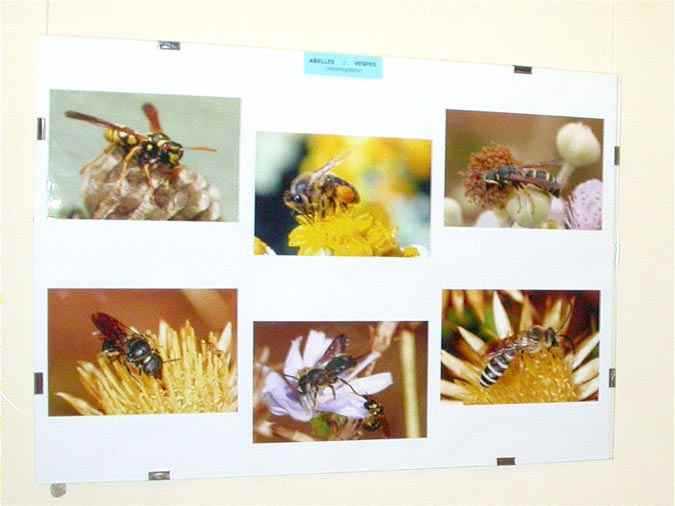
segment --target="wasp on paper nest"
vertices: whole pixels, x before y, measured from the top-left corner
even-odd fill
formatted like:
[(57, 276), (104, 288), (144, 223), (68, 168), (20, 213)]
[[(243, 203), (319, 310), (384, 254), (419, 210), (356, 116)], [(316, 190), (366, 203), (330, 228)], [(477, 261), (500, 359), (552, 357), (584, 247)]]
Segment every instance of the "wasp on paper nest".
[(221, 217), (220, 193), (200, 173), (180, 163), (185, 150), (215, 152), (209, 147), (184, 147), (163, 133), (156, 108), (151, 104), (144, 104), (143, 110), (150, 123), (151, 132), (142, 134), (130, 128), (79, 112), (69, 111), (65, 113), (67, 117), (87, 122), (105, 128), (105, 138), (109, 144), (96, 158), (82, 167), (81, 172), (85, 206), (92, 219), (174, 220), (218, 221)]

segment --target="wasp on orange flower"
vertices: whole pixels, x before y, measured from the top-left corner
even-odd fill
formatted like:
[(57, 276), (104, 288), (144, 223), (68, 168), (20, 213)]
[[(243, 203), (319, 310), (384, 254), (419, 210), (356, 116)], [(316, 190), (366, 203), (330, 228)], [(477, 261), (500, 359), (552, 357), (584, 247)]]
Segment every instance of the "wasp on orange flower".
[(118, 124), (84, 113), (73, 111), (66, 111), (64, 116), (106, 128), (104, 136), (109, 143), (102, 154), (109, 154), (118, 149), (122, 149), (123, 157), (123, 164), (118, 183), (125, 179), (131, 164), (135, 163), (143, 170), (148, 186), (152, 187), (151, 171), (159, 169), (168, 174), (171, 184), (176, 181), (182, 169), (181, 160), (185, 150), (215, 152), (212, 148), (198, 146), (192, 147), (185, 147), (173, 140), (162, 131), (157, 110), (153, 104), (145, 103), (142, 108), (150, 124), (150, 132), (145, 134), (139, 132), (131, 128)]

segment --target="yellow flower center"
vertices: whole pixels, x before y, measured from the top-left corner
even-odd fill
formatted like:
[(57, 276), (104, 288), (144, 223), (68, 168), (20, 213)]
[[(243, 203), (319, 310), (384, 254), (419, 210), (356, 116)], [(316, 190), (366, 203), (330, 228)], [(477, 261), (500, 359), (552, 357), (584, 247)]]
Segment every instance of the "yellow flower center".
[(303, 217), (298, 218), (299, 225), (289, 234), (289, 246), (299, 248), (298, 255), (319, 255), (323, 254), (341, 256), (414, 256), (412, 249), (401, 250), (396, 239), (396, 229), (389, 223), (384, 211), (366, 203), (362, 203), (328, 215), (322, 218), (310, 219)]
[(493, 385), (487, 389), (477, 385), (466, 383), (465, 387), (469, 392), (464, 404), (495, 404), (569, 402), (578, 400), (578, 394), (573, 378), (571, 368), (564, 358), (562, 351), (556, 347), (532, 355), (528, 354), (522, 354), (516, 357), (501, 378)]

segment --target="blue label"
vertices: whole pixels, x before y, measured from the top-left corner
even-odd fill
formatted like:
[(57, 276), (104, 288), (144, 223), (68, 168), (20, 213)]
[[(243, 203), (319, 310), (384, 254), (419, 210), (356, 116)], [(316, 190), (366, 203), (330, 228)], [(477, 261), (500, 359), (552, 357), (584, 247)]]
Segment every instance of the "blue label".
[(362, 56), (341, 54), (323, 53), (304, 53), (304, 72), (308, 75), (317, 75), (346, 77), (368, 79), (382, 79), (383, 75), (383, 62), (381, 57)]

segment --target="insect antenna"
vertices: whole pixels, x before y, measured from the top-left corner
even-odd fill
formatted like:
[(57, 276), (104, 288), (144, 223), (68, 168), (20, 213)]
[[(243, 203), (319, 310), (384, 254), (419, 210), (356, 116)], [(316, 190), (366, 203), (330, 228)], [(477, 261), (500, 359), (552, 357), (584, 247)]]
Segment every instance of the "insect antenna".
[(183, 147), (184, 150), (196, 151), (205, 152), (215, 153), (218, 150), (212, 148), (201, 146), (195, 146), (193, 147)]
[(356, 391), (352, 385), (350, 383), (343, 379), (338, 377), (337, 379), (344, 384), (350, 388), (354, 394), (364, 399), (364, 400), (368, 400), (368, 397)]
[(178, 357), (180, 358), (170, 359), (162, 359), (162, 361), (164, 364), (172, 362), (174, 362), (182, 360), (182, 357)]

